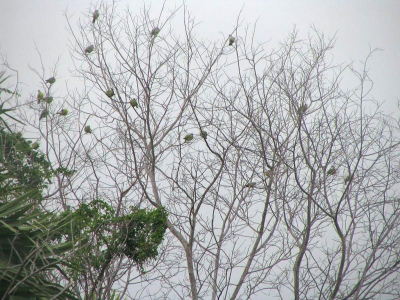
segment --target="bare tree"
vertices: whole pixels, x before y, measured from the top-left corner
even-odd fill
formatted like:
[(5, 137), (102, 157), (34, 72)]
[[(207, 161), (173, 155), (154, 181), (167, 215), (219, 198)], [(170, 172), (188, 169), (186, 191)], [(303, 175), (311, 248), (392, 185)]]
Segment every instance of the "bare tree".
[[(116, 256), (105, 265), (105, 275), (99, 279), (99, 272), (91, 268), (77, 279), (76, 290), (86, 291), (95, 285), (106, 299), (115, 288), (128, 299), (255, 299), (264, 295), (281, 299), (396, 299), (400, 298), (399, 279), (399, 225), (400, 202), (396, 192), (396, 184), (399, 180), (399, 123), (381, 111), (378, 104), (369, 98), (372, 82), (367, 73), (367, 59), (359, 70), (350, 66), (333, 65), (332, 53), (335, 39), (328, 39), (314, 28), (307, 39), (300, 39), (295, 30), (275, 49), (256, 43), (255, 30), (238, 26), (217, 42), (199, 40), (194, 33), (197, 24), (185, 7), (168, 14), (163, 9), (157, 18), (152, 18), (147, 7), (137, 15), (127, 10), (123, 12), (114, 4), (98, 7), (99, 16), (93, 23), (91, 15), (79, 23), (78, 29), (71, 23), (73, 75), (82, 81), (84, 89), (71, 89), (63, 104), (49, 104), (50, 114), (45, 120), (30, 122), (40, 131), (49, 160), (54, 161), (54, 168), (66, 168), (76, 173), (69, 176), (61, 171), (47, 198), (65, 208), (94, 199), (103, 199), (114, 207), (117, 215), (123, 215), (131, 206), (167, 208), (169, 231), (157, 262), (147, 267), (146, 274), (140, 274), (129, 260)], [(358, 82), (355, 88), (344, 90), (343, 81), (353, 75)], [(181, 33), (173, 27), (174, 17), (182, 13)], [(67, 117), (54, 114), (65, 106), (71, 110)], [(32, 103), (31, 108), (41, 111), (46, 104)]]

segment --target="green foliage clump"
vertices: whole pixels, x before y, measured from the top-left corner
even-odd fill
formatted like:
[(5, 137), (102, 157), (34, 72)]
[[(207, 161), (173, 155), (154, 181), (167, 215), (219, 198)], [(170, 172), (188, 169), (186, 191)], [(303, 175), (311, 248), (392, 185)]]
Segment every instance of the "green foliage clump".
[(124, 244), (123, 253), (134, 261), (140, 266), (148, 260), (157, 256), (158, 254), (158, 247), (163, 240), (165, 232), (167, 228), (167, 212), (162, 208), (157, 208), (157, 209), (150, 211), (143, 209), (133, 209), (131, 214), (125, 217), (126, 225), (123, 233), (126, 237)]
[(7, 178), (7, 180), (2, 180), (2, 184), (0, 188), (3, 188), (5, 184), (13, 186), (18, 185), (22, 186), (28, 189), (33, 188), (44, 189), (50, 181), (52, 174), (50, 164), (46, 159), (43, 153), (34, 149), (29, 141), (25, 140), (20, 133), (9, 132), (4, 128), (0, 128), (0, 178), (4, 179)]
[[(95, 200), (87, 204), (80, 204), (76, 210), (69, 209), (53, 217), (56, 219), (61, 218), (67, 218), (68, 222), (63, 226), (59, 228), (54, 236), (55, 240), (59, 241), (78, 242), (82, 247), (76, 251), (74, 255), (71, 259), (72, 263), (82, 266), (86, 265), (89, 260), (90, 266), (96, 269), (100, 269), (109, 255), (109, 246), (112, 242), (112, 237), (111, 228), (107, 226), (113, 223), (115, 219), (115, 212), (113, 208), (102, 200)], [(84, 245), (90, 244), (90, 252)], [(77, 275), (73, 269), (74, 276)]]
[(102, 200), (97, 199), (85, 204), (80, 204), (76, 210), (70, 209), (60, 214), (55, 218), (68, 218), (69, 224), (59, 228), (56, 237), (58, 241), (64, 240), (69, 241), (79, 240), (81, 244), (87, 244), (91, 247), (82, 247), (82, 251), (76, 252), (72, 259), (74, 264), (77, 264), (98, 270), (104, 269), (113, 257), (124, 255), (135, 262), (140, 269), (142, 265), (158, 255), (158, 248), (163, 240), (167, 225), (167, 214), (164, 208), (159, 208), (149, 211), (144, 209), (132, 208), (130, 213), (117, 217), (115, 211), (109, 204)]

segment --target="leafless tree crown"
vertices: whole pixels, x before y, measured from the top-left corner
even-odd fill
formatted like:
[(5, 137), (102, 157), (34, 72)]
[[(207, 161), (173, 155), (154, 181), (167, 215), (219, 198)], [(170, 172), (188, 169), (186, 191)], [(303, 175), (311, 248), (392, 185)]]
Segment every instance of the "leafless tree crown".
[[(214, 43), (195, 36), (196, 23), (185, 8), (153, 18), (146, 8), (136, 13), (105, 4), (98, 8), (99, 16), (93, 23), (91, 14), (80, 22), (78, 31), (71, 23), (71, 54), (74, 64), (72, 74), (82, 82), (83, 89), (70, 87), (68, 96), (49, 106), (50, 113), (46, 120), (32, 119), (30, 123), (39, 131), (47, 156), (56, 166), (76, 170), (73, 176), (59, 175), (47, 198), (63, 208), (94, 199), (104, 199), (122, 215), (130, 206), (165, 207), (169, 213), (169, 231), (157, 261), (147, 266), (147, 274), (140, 274), (129, 260), (116, 257), (111, 262), (99, 287), (107, 298), (113, 289), (130, 299), (264, 299), (265, 295), (274, 299), (400, 299), (399, 253), (400, 245), (399, 224), (400, 203), (396, 185), (399, 180), (399, 122), (383, 113), (369, 95), (373, 83), (366, 71), (368, 58), (360, 69), (334, 64), (332, 53), (334, 42), (315, 29), (303, 40), (295, 30), (277, 47), (257, 43), (255, 30), (239, 26)], [(91, 268), (75, 284), (78, 291), (90, 289), (99, 274)], [(45, 104), (33, 102), (29, 105), (39, 113)], [(54, 113), (67, 106), (70, 112), (66, 117)], [(348, 78), (357, 83), (354, 88), (344, 87)], [(181, 17), (179, 30), (172, 26)], [(89, 124), (92, 133), (84, 133)]]

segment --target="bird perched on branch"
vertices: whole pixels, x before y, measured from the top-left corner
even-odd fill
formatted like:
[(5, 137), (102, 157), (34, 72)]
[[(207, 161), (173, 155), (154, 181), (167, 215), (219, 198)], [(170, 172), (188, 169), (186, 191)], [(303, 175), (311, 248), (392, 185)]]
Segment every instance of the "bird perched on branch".
[(85, 126), (84, 131), (85, 133), (89, 134), (93, 133), (92, 132), (90, 125), (86, 125), (88, 126)]
[(255, 182), (250, 182), (246, 184), (245, 187), (248, 188), (253, 188), (257, 185), (256, 184)]
[(130, 102), (131, 106), (134, 108), (138, 107), (138, 102), (134, 99), (133, 98)]
[(234, 37), (231, 35), (230, 34), (228, 38), (229, 46), (232, 46), (233, 45), (235, 41), (235, 37)]
[(39, 89), (38, 91), (37, 99), (37, 103), (41, 103), (40, 102), (44, 97), (43, 91), (42, 93)]
[(345, 184), (349, 182), (352, 178), (351, 174), (349, 174), (344, 180)]
[(94, 46), (93, 45), (89, 45), (89, 46), (85, 48), (85, 54), (89, 54), (89, 53), (93, 52), (94, 48)]
[(48, 104), (52, 103), (53, 101), (53, 97), (51, 96), (47, 96), (49, 97), (44, 97), (43, 100), (45, 102)]
[(51, 85), (55, 83), (56, 81), (55, 77), (51, 77), (47, 79), (46, 82), (47, 83), (51, 84)]
[(96, 9), (93, 13), (93, 18), (92, 22), (94, 25), (95, 21), (99, 18), (99, 11)]
[(34, 149), (35, 150), (39, 148), (39, 146), (40, 146), (38, 142), (34, 142), (31, 146), (33, 150)]
[(301, 104), (299, 108), (299, 112), (300, 114), (304, 114), (307, 110), (308, 109), (308, 105), (304, 103), (302, 104)]
[(49, 115), (49, 111), (46, 109), (44, 109), (41, 113), (39, 119), (39, 121), (43, 119), (44, 118), (45, 118)]
[(189, 141), (193, 140), (193, 134), (191, 133), (189, 134), (187, 134), (184, 138), (185, 142), (191, 142)]
[(151, 36), (153, 37), (157, 36), (160, 31), (161, 30), (157, 27), (155, 27), (150, 33)]
[(115, 94), (113, 89), (109, 89), (111, 90), (108, 90), (104, 93), (110, 98), (112, 98)]
[(200, 135), (203, 139), (207, 139), (207, 137), (208, 133), (206, 131), (202, 131), (201, 130)]
[(56, 114), (58, 114), (62, 116), (67, 116), (68, 114), (68, 109), (64, 109), (66, 108), (62, 109)]
[(332, 166), (327, 172), (328, 175), (334, 175), (336, 172), (336, 170), (334, 166)]

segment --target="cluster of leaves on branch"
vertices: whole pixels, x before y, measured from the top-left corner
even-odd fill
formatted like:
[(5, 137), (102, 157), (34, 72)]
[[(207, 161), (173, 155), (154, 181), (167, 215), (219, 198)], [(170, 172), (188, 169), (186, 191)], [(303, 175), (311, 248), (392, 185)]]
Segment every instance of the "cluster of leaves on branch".
[(121, 238), (124, 239), (123, 253), (137, 263), (141, 265), (150, 259), (158, 255), (158, 247), (163, 240), (167, 225), (167, 213), (162, 207), (151, 211), (147, 211), (144, 209), (133, 208), (131, 213), (123, 217), (122, 221), (124, 225)]
[(76, 255), (72, 258), (76, 263), (85, 264), (85, 261), (90, 261), (90, 266), (99, 270), (115, 256), (125, 255), (136, 263), (138, 267), (142, 269), (143, 264), (158, 256), (158, 248), (163, 240), (167, 225), (167, 214), (163, 207), (148, 211), (144, 209), (132, 208), (130, 212), (122, 216), (117, 216), (114, 208), (101, 199), (91, 201), (87, 204), (80, 204), (76, 210), (68, 209), (55, 218), (68, 218), (70, 222), (64, 226), (58, 229), (57, 241), (65, 240), (70, 241), (78, 240), (83, 244), (89, 244), (91, 251), (88, 252), (86, 247), (82, 247), (81, 253)]
[(3, 179), (8, 178), (7, 183), (13, 182), (26, 188), (37, 188), (41, 189), (46, 188), (52, 176), (50, 164), (46, 159), (43, 153), (33, 148), (37, 148), (31, 142), (24, 139), (21, 133), (9, 132), (4, 128), (0, 128), (0, 138), (1, 142), (0, 155), (0, 160), (1, 172), (0, 177)]

